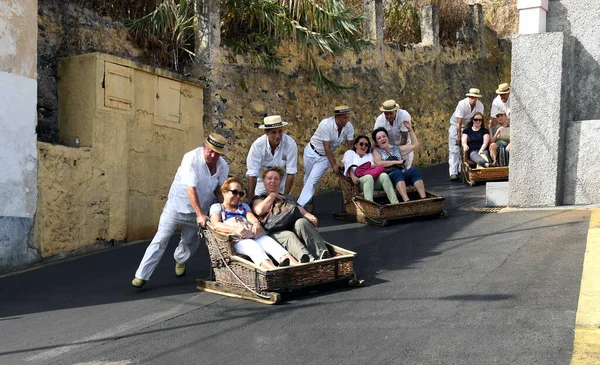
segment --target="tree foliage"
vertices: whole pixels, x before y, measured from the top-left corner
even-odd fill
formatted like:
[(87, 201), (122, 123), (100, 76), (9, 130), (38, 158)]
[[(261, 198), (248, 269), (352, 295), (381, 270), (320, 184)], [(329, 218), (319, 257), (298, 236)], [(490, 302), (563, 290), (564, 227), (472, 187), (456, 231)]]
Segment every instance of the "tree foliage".
[(193, 0), (164, 0), (150, 13), (140, 18), (125, 20), (125, 25), (129, 27), (134, 34), (138, 44), (150, 51), (155, 61), (164, 67), (170, 64), (178, 72), (186, 57), (190, 59), (194, 57), (194, 46), (195, 30), (197, 26)]
[(281, 57), (277, 54), (276, 47), (283, 41), (288, 41), (297, 46), (304, 56), (304, 60), (309, 70), (314, 75), (316, 83), (321, 89), (325, 87), (336, 88), (342, 87), (327, 77), (318, 64), (317, 57), (322, 54), (339, 55), (350, 50), (359, 53), (361, 48), (369, 43), (363, 39), (360, 29), (363, 20), (362, 16), (354, 14), (352, 10), (345, 8), (342, 0), (281, 0), (277, 1), (261, 0), (222, 0), (221, 7), (223, 42), (237, 53), (249, 54), (268, 68), (278, 68), (281, 64)]

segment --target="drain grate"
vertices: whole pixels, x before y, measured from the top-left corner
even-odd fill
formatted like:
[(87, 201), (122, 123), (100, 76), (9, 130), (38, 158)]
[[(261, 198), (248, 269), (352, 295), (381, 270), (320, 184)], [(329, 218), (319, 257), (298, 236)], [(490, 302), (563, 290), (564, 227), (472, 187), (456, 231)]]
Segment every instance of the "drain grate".
[(505, 206), (490, 206), (488, 207), (482, 207), (470, 208), (470, 210), (476, 211), (480, 213), (497, 213), (501, 211), (503, 209), (507, 207)]

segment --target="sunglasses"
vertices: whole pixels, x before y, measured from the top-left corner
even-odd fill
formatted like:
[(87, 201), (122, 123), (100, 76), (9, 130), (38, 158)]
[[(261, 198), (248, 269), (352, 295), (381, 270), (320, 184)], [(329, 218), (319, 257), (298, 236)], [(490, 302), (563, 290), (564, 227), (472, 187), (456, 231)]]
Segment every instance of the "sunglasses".
[(483, 119), (481, 118), (474, 118), (473, 121), (483, 121)]
[(364, 142), (359, 142), (358, 145), (362, 147), (369, 147), (369, 144)]
[(235, 196), (236, 196), (240, 195), (238, 196), (243, 197), (245, 196), (245, 192), (243, 191), (239, 191), (235, 189), (231, 190), (226, 190), (230, 192)]

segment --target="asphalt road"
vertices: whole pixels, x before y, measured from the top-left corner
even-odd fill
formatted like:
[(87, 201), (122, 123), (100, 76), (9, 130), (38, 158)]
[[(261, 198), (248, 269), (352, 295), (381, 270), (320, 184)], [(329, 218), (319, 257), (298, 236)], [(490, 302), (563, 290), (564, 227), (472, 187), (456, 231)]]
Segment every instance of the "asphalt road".
[(331, 219), (331, 212), (341, 210), (341, 194), (326, 194), (317, 198), (315, 208), (326, 240), (358, 253), (354, 269), (366, 283), (365, 288), (327, 287), (285, 296), (285, 302), (272, 306), (195, 291), (195, 279), (210, 276), (207, 250), (202, 246), (188, 264), (188, 274), (183, 278), (174, 277), (172, 256), (178, 237), (174, 237), (152, 279), (141, 292), (130, 287), (130, 282), (147, 244), (127, 245), (0, 278), (0, 364), (305, 364), (569, 364), (573, 348), (573, 336), (589, 217), (586, 210), (515, 210), (498, 213), (482, 213), (477, 210), (485, 204), (485, 185), (469, 187), (447, 181), (446, 164), (422, 171), (428, 190), (444, 197), (448, 218), (398, 222), (386, 227), (369, 226)]

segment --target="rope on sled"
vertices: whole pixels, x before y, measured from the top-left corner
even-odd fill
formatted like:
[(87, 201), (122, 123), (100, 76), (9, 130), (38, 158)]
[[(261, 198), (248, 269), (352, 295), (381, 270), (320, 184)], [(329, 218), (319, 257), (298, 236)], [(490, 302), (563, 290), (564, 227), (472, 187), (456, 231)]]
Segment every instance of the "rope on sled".
[[(271, 299), (271, 297), (261, 294), (257, 292), (251, 288), (245, 283), (243, 281), (231, 268), (227, 263), (225, 259), (222, 254), (221, 250), (217, 249), (216, 251), (217, 251), (222, 261), (225, 265), (226, 267), (241, 284), (249, 291), (255, 295), (263, 299)], [(204, 234), (199, 232), (199, 236), (200, 235), (204, 236)]]

